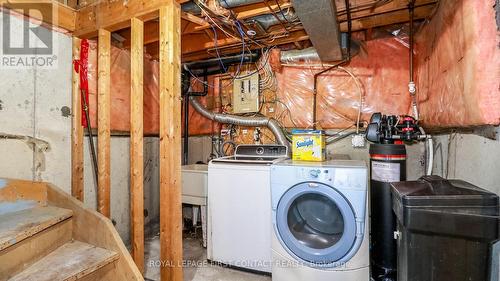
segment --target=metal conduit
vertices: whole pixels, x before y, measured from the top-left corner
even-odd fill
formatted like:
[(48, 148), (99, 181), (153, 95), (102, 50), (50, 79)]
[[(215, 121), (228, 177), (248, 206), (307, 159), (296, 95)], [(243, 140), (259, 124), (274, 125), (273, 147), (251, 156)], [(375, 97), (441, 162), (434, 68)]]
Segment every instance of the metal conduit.
[(287, 145), (290, 149), (290, 144), (287, 139), (286, 136), (278, 122), (278, 121), (272, 118), (264, 117), (245, 117), (227, 114), (216, 113), (208, 110), (198, 101), (196, 97), (190, 97), (189, 99), (191, 104), (196, 111), (206, 118), (220, 123), (227, 124), (231, 124), (240, 126), (253, 127), (267, 127), (274, 135), (277, 143), (281, 145)]

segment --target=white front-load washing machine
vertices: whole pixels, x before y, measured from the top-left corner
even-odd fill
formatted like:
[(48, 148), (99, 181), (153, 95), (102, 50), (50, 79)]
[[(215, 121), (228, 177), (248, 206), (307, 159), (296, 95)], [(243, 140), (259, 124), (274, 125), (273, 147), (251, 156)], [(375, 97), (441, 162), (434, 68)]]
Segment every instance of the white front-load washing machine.
[(272, 248), (272, 281), (369, 281), (369, 248), (367, 194), (367, 169), (364, 162), (351, 160), (328, 161), (323, 163), (301, 162), (287, 160), (274, 164), (271, 168), (272, 216), (273, 227)]

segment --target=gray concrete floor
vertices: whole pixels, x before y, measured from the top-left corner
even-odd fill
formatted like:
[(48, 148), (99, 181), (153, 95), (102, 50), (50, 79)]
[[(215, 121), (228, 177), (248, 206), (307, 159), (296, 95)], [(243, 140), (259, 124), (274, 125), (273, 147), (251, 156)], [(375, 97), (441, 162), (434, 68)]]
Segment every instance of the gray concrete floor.
[[(272, 279), (268, 276), (258, 275), (218, 266), (209, 264), (206, 260), (206, 250), (202, 247), (200, 238), (189, 237), (185, 237), (183, 245), (184, 260), (188, 266), (184, 267), (184, 281), (269, 281)], [(160, 258), (159, 259), (160, 245), (159, 235), (154, 236), (145, 240), (145, 278), (153, 280), (160, 280), (160, 267), (158, 265)]]

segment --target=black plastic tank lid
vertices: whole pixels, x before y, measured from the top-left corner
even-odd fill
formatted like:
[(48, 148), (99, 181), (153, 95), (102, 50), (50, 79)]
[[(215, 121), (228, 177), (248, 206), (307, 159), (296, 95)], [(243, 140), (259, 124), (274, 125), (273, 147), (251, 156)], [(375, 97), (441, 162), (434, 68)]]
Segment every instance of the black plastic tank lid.
[(393, 196), (406, 207), (469, 207), (498, 206), (499, 197), (495, 194), (464, 181), (460, 180), (447, 180), (438, 176), (425, 176), (416, 181), (411, 181), (391, 183)]
[(369, 151), (370, 155), (374, 155), (378, 154), (383, 155), (406, 155), (406, 149), (405, 145), (393, 144), (384, 144), (372, 143), (371, 145), (370, 143)]

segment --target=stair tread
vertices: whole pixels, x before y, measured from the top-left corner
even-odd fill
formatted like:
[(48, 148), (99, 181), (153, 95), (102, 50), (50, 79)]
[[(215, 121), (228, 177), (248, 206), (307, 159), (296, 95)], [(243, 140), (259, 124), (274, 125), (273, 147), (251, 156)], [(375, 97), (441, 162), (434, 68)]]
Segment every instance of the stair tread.
[(71, 217), (73, 212), (71, 210), (48, 206), (37, 207), (0, 215), (0, 251), (40, 232), (66, 219)]
[(51, 253), (41, 259), (25, 270), (8, 280), (11, 281), (66, 281), (79, 279), (88, 275), (113, 262), (118, 259), (119, 255), (115, 252), (92, 245), (78, 241), (72, 241), (63, 245)]

